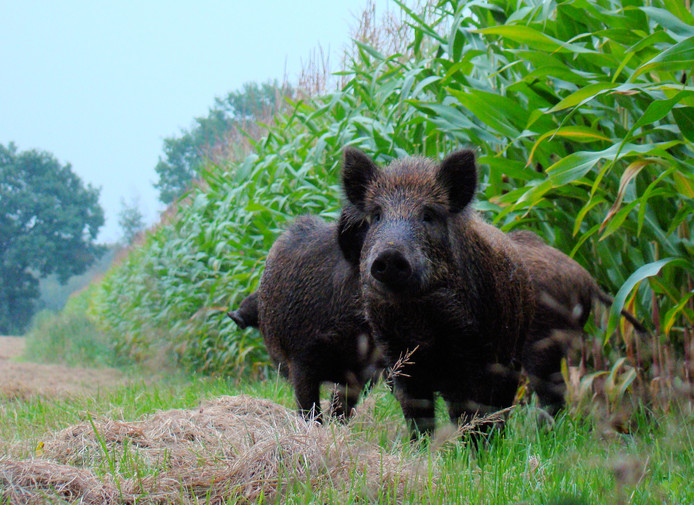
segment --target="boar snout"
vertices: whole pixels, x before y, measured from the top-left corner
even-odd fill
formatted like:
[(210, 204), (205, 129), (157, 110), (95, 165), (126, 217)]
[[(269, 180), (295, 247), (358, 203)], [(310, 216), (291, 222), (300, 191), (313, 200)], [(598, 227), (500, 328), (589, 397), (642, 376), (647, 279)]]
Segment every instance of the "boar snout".
[(387, 249), (382, 252), (373, 260), (370, 270), (372, 276), (377, 280), (389, 287), (396, 289), (405, 287), (413, 276), (413, 269), (410, 263), (403, 253), (396, 249)]

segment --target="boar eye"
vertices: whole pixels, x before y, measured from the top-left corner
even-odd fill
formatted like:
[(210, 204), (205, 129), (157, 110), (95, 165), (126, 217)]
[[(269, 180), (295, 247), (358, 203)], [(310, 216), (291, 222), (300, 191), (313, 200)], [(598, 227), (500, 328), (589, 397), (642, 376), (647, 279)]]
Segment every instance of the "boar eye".
[(432, 223), (436, 220), (436, 216), (434, 212), (430, 209), (424, 209), (422, 216), (422, 221), (425, 223)]
[(381, 220), (381, 216), (382, 212), (381, 209), (375, 209), (371, 214), (371, 222), (373, 223), (377, 223)]

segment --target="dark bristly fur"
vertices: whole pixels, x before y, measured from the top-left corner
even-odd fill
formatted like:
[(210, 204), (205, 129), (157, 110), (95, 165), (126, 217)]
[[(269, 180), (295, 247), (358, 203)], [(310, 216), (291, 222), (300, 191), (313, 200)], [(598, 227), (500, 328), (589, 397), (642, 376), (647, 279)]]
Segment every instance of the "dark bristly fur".
[[(254, 320), (259, 327), (271, 358), (287, 368), (290, 380), (294, 386), (298, 407), (304, 416), (320, 418), (319, 392), (321, 381), (336, 382), (340, 387), (333, 401), (333, 415), (347, 417), (366, 383), (379, 374), (378, 355), (361, 307), (358, 270), (343, 255), (338, 244), (337, 226), (311, 216), (304, 216), (297, 219), (274, 243), (269, 253), (259, 289), (242, 302), (239, 309), (229, 314), (240, 326)], [(356, 233), (359, 223), (348, 221), (347, 214), (343, 220), (344, 226)]]
[(237, 325), (241, 329), (245, 329), (249, 327), (259, 328), (258, 303), (258, 296), (256, 291), (245, 298), (241, 303), (238, 309), (227, 314)]
[[(535, 296), (535, 315), (523, 351), (523, 365), (527, 373), (533, 390), (537, 393), (541, 403), (553, 415), (564, 403), (565, 384), (561, 375), (561, 360), (566, 354), (570, 343), (556, 335), (571, 335), (573, 330), (581, 331), (585, 325), (595, 300), (611, 305), (613, 299), (602, 292), (593, 277), (577, 262), (557, 249), (549, 246), (535, 233), (528, 231), (517, 231), (507, 234), (517, 246), (533, 284)], [(629, 312), (621, 311), (639, 332), (646, 332), (643, 327)]]
[(453, 421), (511, 406), (518, 385), (519, 357), (533, 315), (534, 299), (531, 283), (514, 244), (504, 233), (481, 220), (468, 206), (477, 188), (474, 155), (470, 150), (453, 153), (439, 165), (425, 159), (411, 158), (396, 161), (382, 171), (364, 154), (354, 149), (346, 149), (343, 182), (347, 199), (343, 212), (362, 216), (370, 224), (350, 235), (349, 230), (340, 230), (340, 244), (347, 258), (359, 258), (362, 293), (367, 318), (378, 340), (383, 343), (388, 364), (393, 365), (400, 356), (416, 348), (406, 369), (394, 377), (394, 388), (413, 435), (434, 429), (434, 393), (439, 392), (447, 402), (450, 417)]

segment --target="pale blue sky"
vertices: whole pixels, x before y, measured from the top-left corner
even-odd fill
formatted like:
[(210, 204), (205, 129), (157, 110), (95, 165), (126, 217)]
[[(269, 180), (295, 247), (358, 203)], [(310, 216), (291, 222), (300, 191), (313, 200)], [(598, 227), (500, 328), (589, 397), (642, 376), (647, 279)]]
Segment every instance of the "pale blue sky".
[[(107, 215), (99, 240), (114, 241), (122, 235), (116, 221), (121, 199), (137, 198), (148, 222), (154, 221), (161, 207), (152, 184), (157, 179), (154, 168), (162, 151), (162, 140), (191, 126), (194, 117), (206, 114), (214, 99), (242, 86), (245, 82), (287, 77), (294, 82), (303, 64), (318, 45), (331, 53), (331, 67), (338, 71), (340, 50), (345, 46), (367, 0), (337, 1), (302, 0), (212, 1), (66, 1), (0, 0), (0, 143), (15, 142), (20, 150), (36, 148), (52, 152), (63, 164), (68, 162), (83, 180), (101, 188), (101, 203)], [(378, 0), (379, 9), (384, 10), (389, 0)]]

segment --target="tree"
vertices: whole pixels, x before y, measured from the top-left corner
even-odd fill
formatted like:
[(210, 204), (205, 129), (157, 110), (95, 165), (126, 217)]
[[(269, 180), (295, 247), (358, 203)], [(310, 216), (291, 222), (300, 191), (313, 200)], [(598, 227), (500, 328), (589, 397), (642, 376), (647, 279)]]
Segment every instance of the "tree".
[(14, 143), (5, 146), (0, 143), (0, 287), (0, 334), (18, 334), (24, 330), (34, 310), (34, 301), (39, 295), (38, 280), (52, 273), (56, 274), (60, 282), (65, 282), (70, 276), (82, 273), (104, 250), (94, 242), (98, 231), (105, 221), (103, 211), (98, 202), (99, 190), (83, 183), (72, 170), (70, 164), (62, 165), (50, 153), (33, 150), (18, 152)]
[(136, 198), (131, 199), (130, 203), (128, 203), (121, 197), (121, 209), (119, 213), (119, 220), (118, 222), (123, 232), (123, 240), (127, 245), (132, 244), (136, 236), (145, 229), (145, 224), (143, 216), (139, 208), (139, 200)]
[(159, 190), (159, 198), (161, 202), (167, 204), (171, 203), (186, 190), (190, 183), (195, 177), (199, 168), (204, 162), (206, 158), (206, 152), (217, 144), (223, 141), (225, 135), (232, 127), (233, 121), (220, 110), (210, 110), (208, 116), (195, 118), (195, 126), (189, 131), (184, 131), (180, 137), (170, 137), (164, 139), (164, 149), (165, 159), (160, 159), (155, 168), (160, 180), (153, 185)]
[(215, 107), (211, 110), (221, 110), (231, 117), (237, 120), (258, 120), (266, 116), (268, 112), (273, 113), (283, 98), (292, 94), (291, 86), (285, 85), (280, 86), (276, 81), (270, 81), (261, 84), (250, 82), (244, 84), (242, 90), (232, 91), (223, 99), (216, 98), (215, 103)]
[(177, 137), (164, 138), (164, 155), (154, 167), (160, 178), (154, 185), (159, 191), (159, 200), (166, 204), (171, 203), (186, 190), (214, 149), (228, 141), (233, 130), (241, 128), (246, 129), (248, 123), (271, 118), (286, 96), (291, 96), (293, 90), (287, 86), (281, 86), (275, 80), (260, 84), (252, 82), (244, 84), (242, 90), (232, 91), (224, 99), (216, 98), (214, 106), (209, 110), (207, 117), (196, 117), (194, 126)]

